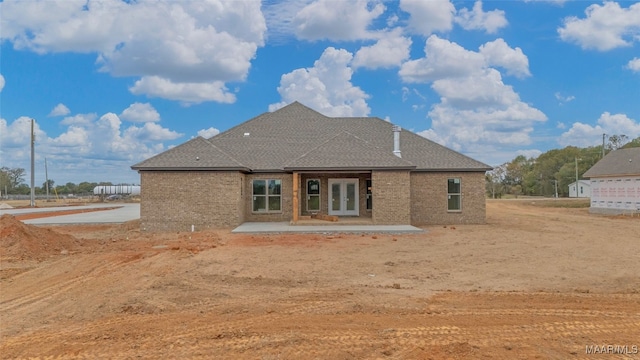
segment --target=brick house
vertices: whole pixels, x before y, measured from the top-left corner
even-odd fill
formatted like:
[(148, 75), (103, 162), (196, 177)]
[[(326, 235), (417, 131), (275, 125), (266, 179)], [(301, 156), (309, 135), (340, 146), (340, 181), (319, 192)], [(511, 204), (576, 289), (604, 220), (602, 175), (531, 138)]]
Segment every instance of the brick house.
[(132, 166), (141, 175), (141, 227), (147, 230), (189, 230), (193, 224), (198, 229), (236, 226), (244, 222), (283, 221), (297, 221), (300, 217), (315, 214), (368, 218), (372, 224), (476, 224), (485, 222), (485, 173), (491, 167), (378, 118), (362, 117), (335, 118), (325, 116), (299, 103), (295, 102), (276, 111), (260, 115), (209, 139), (198, 137)]

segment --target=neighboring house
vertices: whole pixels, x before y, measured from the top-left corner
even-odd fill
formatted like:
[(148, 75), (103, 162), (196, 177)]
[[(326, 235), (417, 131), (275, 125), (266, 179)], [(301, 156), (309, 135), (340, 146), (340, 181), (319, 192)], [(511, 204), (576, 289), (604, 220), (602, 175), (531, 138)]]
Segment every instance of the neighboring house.
[(578, 197), (579, 198), (588, 198), (591, 196), (590, 187), (590, 181), (586, 180), (579, 180), (578, 182), (578, 186), (576, 186), (576, 182), (569, 184), (569, 197), (572, 198)]
[(141, 227), (147, 230), (189, 230), (193, 224), (196, 229), (236, 226), (244, 222), (279, 221), (296, 221), (302, 216), (317, 214), (370, 218), (371, 224), (479, 224), (485, 222), (485, 173), (491, 167), (378, 118), (358, 117), (327, 117), (299, 103), (295, 102), (276, 111), (260, 115), (209, 139), (198, 137), (132, 166), (141, 175)]
[(640, 212), (640, 148), (629, 148), (616, 150), (609, 153), (586, 172), (583, 176), (590, 179), (591, 187), (591, 201), (590, 212), (597, 213), (617, 214), (626, 213)]

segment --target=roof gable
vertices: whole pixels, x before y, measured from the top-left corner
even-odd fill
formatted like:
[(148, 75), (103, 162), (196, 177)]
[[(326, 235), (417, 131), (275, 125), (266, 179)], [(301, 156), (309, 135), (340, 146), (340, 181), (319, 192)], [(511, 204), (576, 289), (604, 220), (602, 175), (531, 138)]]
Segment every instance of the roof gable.
[(141, 162), (132, 166), (133, 170), (156, 170), (179, 169), (209, 169), (213, 168), (228, 169), (248, 170), (248, 168), (240, 163), (204, 138), (199, 136), (182, 144)]
[(620, 149), (613, 151), (608, 154), (589, 169), (583, 176), (589, 178), (593, 177), (612, 176), (627, 176), (640, 175), (640, 148), (630, 148), (626, 149)]

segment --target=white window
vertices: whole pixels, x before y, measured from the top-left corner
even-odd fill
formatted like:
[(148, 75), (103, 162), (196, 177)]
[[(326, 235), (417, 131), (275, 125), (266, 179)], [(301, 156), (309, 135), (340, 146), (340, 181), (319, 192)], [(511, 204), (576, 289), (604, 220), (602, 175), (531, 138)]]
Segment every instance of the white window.
[(372, 180), (370, 179), (366, 179), (366, 210), (370, 211), (371, 209), (372, 211)]
[(461, 178), (449, 178), (447, 183), (448, 193), (447, 197), (449, 198), (447, 202), (448, 206), (448, 211), (461, 211)]
[(252, 191), (253, 201), (252, 199), (253, 207), (252, 205), (253, 212), (281, 212), (281, 180), (277, 179), (257, 179), (252, 181)]
[(321, 198), (320, 197), (320, 184), (321, 184), (319, 179), (307, 179), (307, 211), (312, 212), (316, 212), (320, 211)]

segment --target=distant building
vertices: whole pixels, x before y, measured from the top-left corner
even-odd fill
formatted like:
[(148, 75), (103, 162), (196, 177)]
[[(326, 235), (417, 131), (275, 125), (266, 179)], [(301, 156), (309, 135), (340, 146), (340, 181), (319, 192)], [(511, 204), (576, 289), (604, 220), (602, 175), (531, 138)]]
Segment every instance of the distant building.
[(578, 186), (576, 186), (576, 182), (569, 184), (569, 198), (590, 198), (591, 196), (590, 186), (591, 184), (589, 180), (578, 180)]
[(590, 212), (595, 213), (621, 214), (624, 213), (640, 213), (640, 148), (629, 148), (616, 150), (611, 152), (587, 171), (583, 176), (590, 179), (591, 187), (591, 199)]

